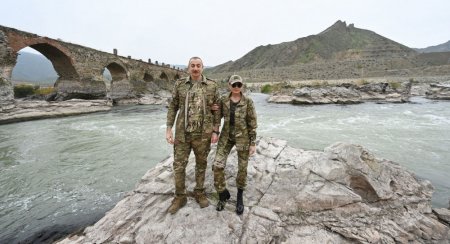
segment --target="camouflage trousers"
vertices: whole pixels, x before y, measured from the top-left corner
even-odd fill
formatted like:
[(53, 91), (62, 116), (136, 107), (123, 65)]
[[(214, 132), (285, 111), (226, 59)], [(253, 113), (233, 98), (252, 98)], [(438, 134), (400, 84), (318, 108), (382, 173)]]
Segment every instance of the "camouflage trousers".
[[(227, 158), (232, 148), (236, 144), (234, 140), (227, 140), (226, 143), (220, 144), (218, 145), (216, 154), (213, 166), (214, 176), (214, 186), (217, 192), (221, 192), (226, 189), (225, 170)], [(247, 170), (249, 155), (249, 147), (243, 148), (237, 148), (238, 162), (238, 172), (236, 178), (236, 184), (237, 188), (244, 190), (246, 186), (247, 174)]]
[(195, 173), (196, 185), (194, 190), (202, 192), (204, 191), (204, 187), (205, 175), (207, 164), (207, 158), (210, 151), (211, 143), (211, 137), (204, 137), (203, 140), (201, 135), (191, 135), (190, 133), (186, 133), (185, 142), (176, 142), (174, 146), (174, 160), (173, 165), (175, 185), (175, 196), (185, 196), (186, 194), (185, 177), (186, 179), (186, 169), (189, 157), (192, 149), (194, 152), (196, 164), (195, 167)]

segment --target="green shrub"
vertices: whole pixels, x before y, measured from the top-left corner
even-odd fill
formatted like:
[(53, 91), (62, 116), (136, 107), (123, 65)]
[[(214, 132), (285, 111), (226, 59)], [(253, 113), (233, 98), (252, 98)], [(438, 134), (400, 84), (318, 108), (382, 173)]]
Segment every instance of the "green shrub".
[(25, 84), (19, 84), (14, 86), (14, 97), (17, 98), (23, 98), (25, 97), (34, 95), (43, 96), (49, 95), (55, 91), (54, 87), (42, 87), (42, 89), (39, 85)]
[(21, 98), (29, 96), (34, 94), (35, 88), (33, 85), (27, 84), (19, 84), (14, 86), (14, 97), (17, 98)]
[(399, 82), (391, 81), (390, 83), (389, 81), (389, 85), (392, 89), (396, 90), (401, 87), (401, 83)]
[(267, 85), (263, 85), (261, 88), (261, 93), (265, 93), (268, 94), (272, 92), (272, 86), (270, 84), (266, 84)]
[(39, 88), (34, 91), (34, 94), (39, 95), (48, 95), (54, 92), (55, 91), (54, 87), (42, 87), (44, 88)]

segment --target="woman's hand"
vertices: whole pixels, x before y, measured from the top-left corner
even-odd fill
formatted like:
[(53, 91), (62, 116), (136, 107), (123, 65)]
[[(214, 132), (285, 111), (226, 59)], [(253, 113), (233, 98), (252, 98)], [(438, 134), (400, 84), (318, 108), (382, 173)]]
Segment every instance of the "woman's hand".
[(256, 150), (256, 146), (250, 146), (249, 149), (249, 154), (251, 157), (254, 153), (255, 155)]

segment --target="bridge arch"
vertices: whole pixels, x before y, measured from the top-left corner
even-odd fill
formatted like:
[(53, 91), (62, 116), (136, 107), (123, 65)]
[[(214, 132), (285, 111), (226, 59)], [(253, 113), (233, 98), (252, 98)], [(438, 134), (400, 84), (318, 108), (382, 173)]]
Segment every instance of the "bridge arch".
[(153, 82), (155, 80), (153, 75), (146, 72), (144, 75), (143, 80), (146, 82)]
[(59, 79), (76, 79), (80, 76), (77, 73), (72, 60), (69, 55), (62, 51), (56, 47), (47, 43), (41, 43), (37, 44), (30, 45), (30, 47), (38, 51), (51, 61), (55, 69), (59, 76)]
[(11, 76), (11, 81), (16, 82), (30, 82), (46, 86), (53, 86), (59, 77), (51, 61), (39, 52), (29, 47), (25, 47), (19, 51), (16, 59), (15, 64), (12, 69)]
[(167, 82), (169, 81), (169, 78), (167, 74), (166, 74), (163, 70), (159, 76), (159, 79)]
[[(47, 43), (40, 43), (34, 44), (28, 46), (24, 46), (22, 48), (28, 47), (32, 48), (40, 53), (46, 57), (52, 63), (53, 67), (58, 75), (60, 79), (68, 80), (72, 79), (76, 79), (79, 77), (77, 71), (76, 71), (71, 58), (58, 48)], [(23, 48), (13, 50), (17, 53)], [(8, 74), (10, 79), (12, 74)]]
[(108, 69), (111, 75), (112, 81), (113, 83), (114, 81), (127, 80), (128, 78), (128, 73), (124, 66), (123, 65), (118, 63), (119, 62), (112, 62), (105, 66), (106, 69)]
[[(37, 38), (26, 38), (16, 35), (12, 34), (8, 36), (10, 40), (10, 45), (16, 54), (21, 50), (26, 47), (30, 47), (39, 52), (47, 58), (49, 59), (53, 66), (60, 79), (70, 80), (71, 79), (77, 79), (79, 76), (75, 68), (73, 59), (70, 55), (70, 52), (53, 40), (39, 37)], [(11, 74), (9, 74), (9, 78), (11, 78)]]

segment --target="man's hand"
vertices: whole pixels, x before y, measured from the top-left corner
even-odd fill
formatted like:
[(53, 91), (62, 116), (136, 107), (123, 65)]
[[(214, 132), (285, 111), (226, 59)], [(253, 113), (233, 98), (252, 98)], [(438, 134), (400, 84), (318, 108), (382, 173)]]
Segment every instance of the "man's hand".
[(212, 111), (218, 111), (220, 108), (219, 104), (216, 104), (216, 103), (212, 105), (211, 108)]
[(256, 146), (250, 146), (249, 149), (249, 154), (250, 156), (254, 154), (256, 151)]
[(214, 144), (218, 142), (218, 140), (219, 136), (215, 133), (212, 133), (211, 139), (211, 143)]
[(166, 140), (168, 143), (173, 145), (174, 143), (172, 129), (171, 127), (167, 127), (166, 132)]

